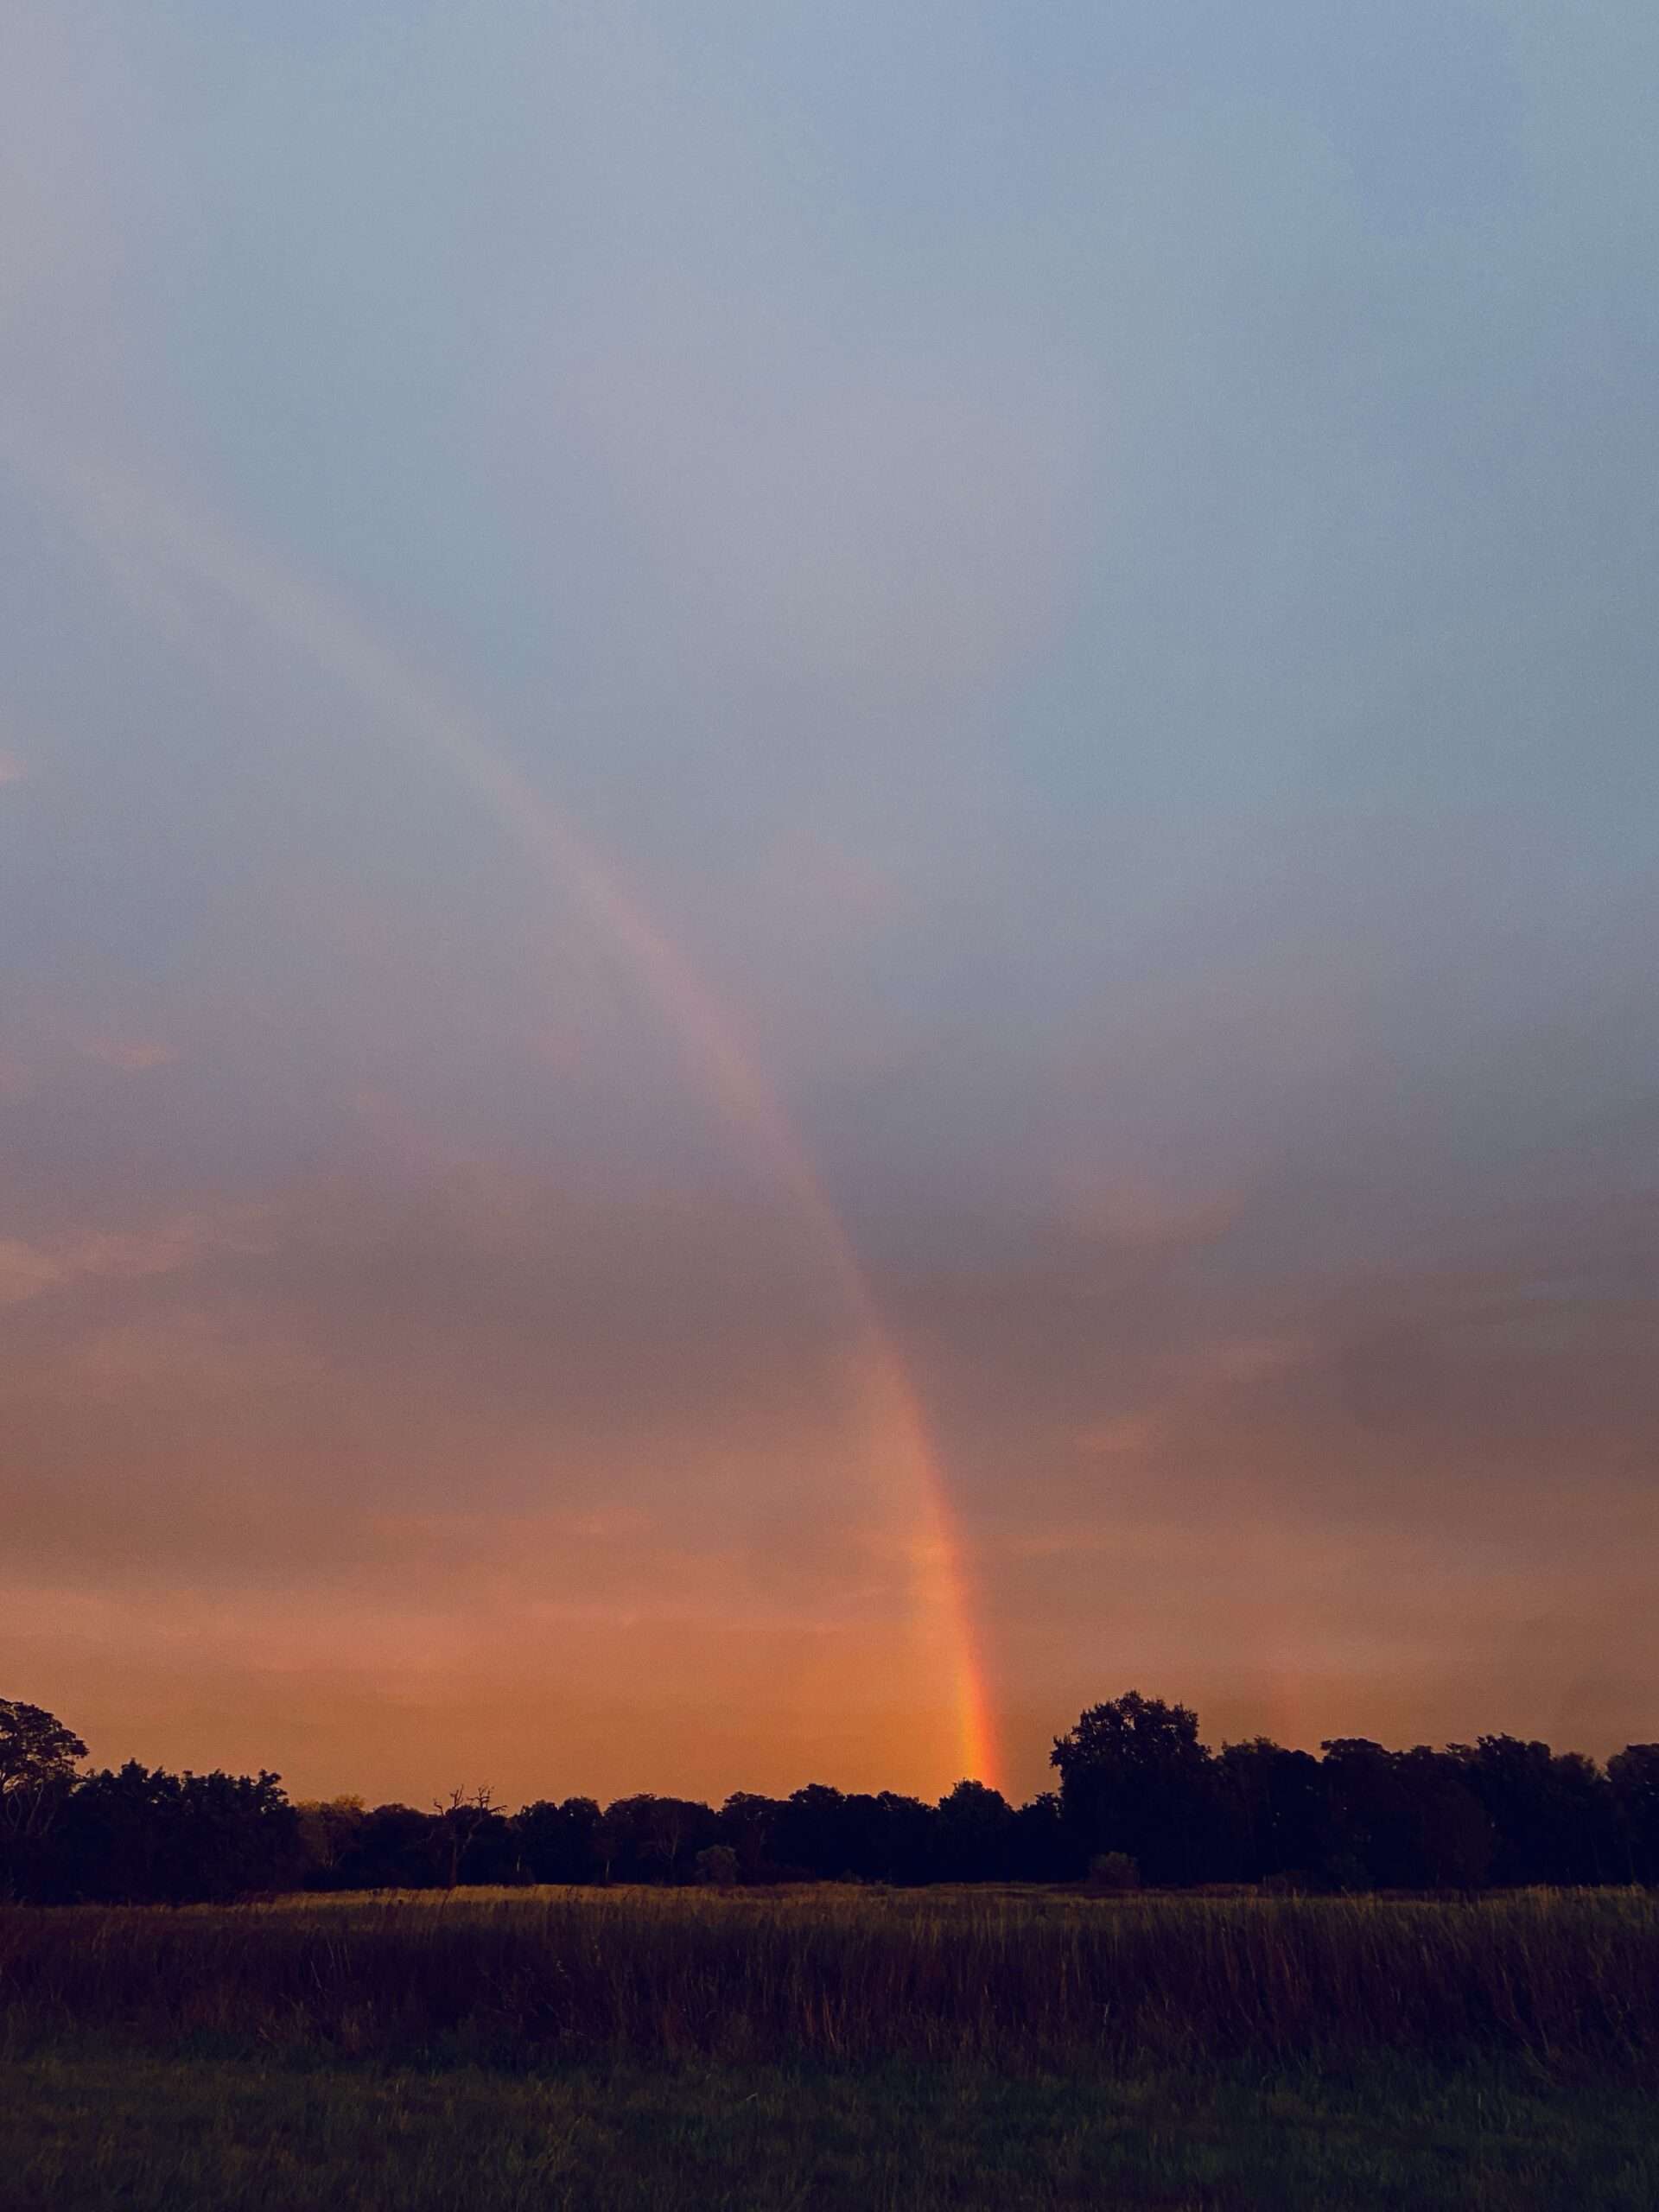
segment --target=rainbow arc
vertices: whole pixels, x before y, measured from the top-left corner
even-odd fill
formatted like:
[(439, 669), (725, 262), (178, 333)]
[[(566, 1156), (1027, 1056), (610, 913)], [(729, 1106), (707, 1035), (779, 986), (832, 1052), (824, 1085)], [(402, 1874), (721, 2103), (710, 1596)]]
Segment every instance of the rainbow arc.
[(917, 1391), (849, 1236), (811, 1158), (734, 1020), (666, 934), (555, 806), (533, 787), (476, 718), (411, 668), (346, 608), (219, 519), (195, 511), (130, 474), (96, 466), (32, 433), (2, 441), (12, 466), (70, 512), (86, 538), (126, 575), (162, 559), (196, 586), (224, 598), (355, 695), (388, 730), (445, 764), (553, 887), (571, 898), (623, 957), (728, 1127), (750, 1145), (757, 1162), (787, 1197), (852, 1325), (857, 1349), (859, 1400), (874, 1472), (909, 1524), (914, 1607), (946, 1652), (961, 1773), (995, 1783), (1000, 1763), (966, 1559), (945, 1478)]

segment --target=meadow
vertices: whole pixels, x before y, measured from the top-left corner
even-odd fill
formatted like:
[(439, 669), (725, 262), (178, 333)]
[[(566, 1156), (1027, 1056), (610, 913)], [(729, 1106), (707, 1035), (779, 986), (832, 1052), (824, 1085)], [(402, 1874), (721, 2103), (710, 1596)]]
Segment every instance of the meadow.
[(512, 2207), (1059, 2205), (1651, 2206), (1658, 2202), (1659, 1902), (1643, 1891), (1529, 1892), (1470, 1900), (1082, 1896), (1053, 1891), (816, 1889), (794, 1891), (509, 1891), (293, 1898), (232, 1907), (0, 1910), (0, 2204), (11, 2207)]
[(10, 2035), (45, 2027), (117, 2028), (146, 2048), (204, 2035), (342, 2057), (451, 2056), (495, 2062), (572, 2056), (988, 2062), (1014, 2068), (1158, 2058), (1287, 2058), (1370, 2052), (1510, 2054), (1543, 2066), (1639, 2071), (1659, 2050), (1659, 1899), (1644, 1891), (1529, 1892), (1469, 1901), (1160, 1897), (1094, 1899), (1065, 1892), (823, 1888), (724, 1894), (680, 1890), (485, 1891), (299, 1898), (222, 1907), (10, 1909), (0, 1914), (0, 2000)]

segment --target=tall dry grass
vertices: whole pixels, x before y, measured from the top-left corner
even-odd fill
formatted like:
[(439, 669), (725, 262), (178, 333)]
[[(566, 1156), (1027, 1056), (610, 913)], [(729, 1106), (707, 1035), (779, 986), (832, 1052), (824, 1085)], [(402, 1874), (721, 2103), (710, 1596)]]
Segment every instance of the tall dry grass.
[(88, 2029), (164, 2048), (201, 2037), (358, 2056), (458, 2050), (494, 2057), (590, 2054), (906, 2057), (1037, 2064), (1135, 2058), (1489, 2050), (1524, 2053), (1549, 2066), (1646, 2069), (1659, 2052), (1659, 1900), (1637, 1892), (1529, 1893), (1467, 1902), (1160, 1897), (1097, 1903), (1035, 1894), (825, 1892), (713, 1897), (684, 1892), (545, 1891), (316, 1900), (239, 1908), (0, 1910), (0, 2027), (12, 2044)]

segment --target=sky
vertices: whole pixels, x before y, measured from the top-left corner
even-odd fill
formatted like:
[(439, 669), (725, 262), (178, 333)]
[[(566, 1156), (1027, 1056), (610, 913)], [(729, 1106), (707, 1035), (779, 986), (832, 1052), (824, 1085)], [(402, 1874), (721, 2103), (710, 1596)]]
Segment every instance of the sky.
[(1656, 401), (1659, 19), (1644, 0), (1400, 0), (1382, 10), (1300, 0), (849, 0), (849, 4), (0, 0), (0, 1690), (59, 1712), (102, 1760), (279, 1770), (297, 1796), (783, 1791), (810, 1780), (937, 1794), (970, 1770), (1028, 1795), (1079, 1708), (1133, 1686), (1197, 1706), (1208, 1738), (1448, 1740), (1503, 1729), (1599, 1753), (1659, 1734), (1659, 1132)]

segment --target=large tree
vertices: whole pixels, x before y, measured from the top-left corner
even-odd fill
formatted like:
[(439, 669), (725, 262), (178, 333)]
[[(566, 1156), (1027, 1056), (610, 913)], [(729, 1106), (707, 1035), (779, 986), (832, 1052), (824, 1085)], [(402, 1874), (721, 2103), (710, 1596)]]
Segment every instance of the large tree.
[(1056, 1740), (1050, 1759), (1060, 1774), (1063, 1816), (1085, 1857), (1122, 1852), (1135, 1860), (1144, 1879), (1156, 1883), (1187, 1883), (1202, 1877), (1213, 1845), (1214, 1822), (1208, 1752), (1198, 1739), (1196, 1713), (1133, 1691), (1086, 1710), (1071, 1730)]
[(0, 1837), (16, 1842), (41, 1834), (74, 1777), (76, 1763), (86, 1757), (86, 1746), (79, 1737), (45, 1709), (27, 1702), (0, 1699)]
[(939, 1802), (936, 1820), (938, 1877), (950, 1882), (1007, 1879), (1011, 1868), (1014, 1813), (999, 1791), (977, 1781), (963, 1780)]

